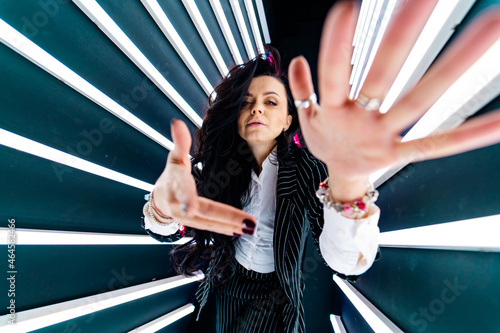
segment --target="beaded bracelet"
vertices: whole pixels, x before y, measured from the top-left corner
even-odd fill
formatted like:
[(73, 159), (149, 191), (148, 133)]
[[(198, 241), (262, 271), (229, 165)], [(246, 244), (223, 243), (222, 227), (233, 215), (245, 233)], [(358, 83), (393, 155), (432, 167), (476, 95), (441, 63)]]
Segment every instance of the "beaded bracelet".
[[(154, 203), (154, 197), (153, 192), (155, 191), (153, 191), (149, 194), (145, 195), (145, 199), (149, 202), (149, 214), (150, 216), (156, 223), (165, 225), (166, 224), (170, 224), (176, 222), (174, 218), (167, 216), (160, 211), (156, 206)], [(160, 217), (166, 220), (165, 222), (161, 222), (157, 220), (153, 213), (153, 211), (157, 213)]]
[(362, 218), (371, 205), (377, 200), (379, 194), (377, 190), (376, 191), (371, 183), (367, 192), (362, 198), (356, 199), (351, 202), (342, 203), (333, 201), (329, 189), (328, 178), (319, 184), (319, 188), (316, 192), (316, 196), (319, 198), (320, 202), (324, 204), (326, 208), (332, 209), (341, 214), (349, 218), (358, 219)]
[(153, 210), (157, 213), (154, 209), (150, 201), (149, 208), (149, 214), (153, 221), (158, 224), (161, 225), (170, 225), (174, 224), (177, 226), (178, 226), (178, 222), (173, 218), (168, 218), (168, 220), (163, 222), (157, 220), (153, 212)]
[(154, 200), (154, 189), (151, 193), (150, 199), (150, 203), (152, 206), (154, 210), (160, 217), (165, 219), (168, 220), (173, 220), (173, 218), (162, 213), (160, 209), (155, 205)]

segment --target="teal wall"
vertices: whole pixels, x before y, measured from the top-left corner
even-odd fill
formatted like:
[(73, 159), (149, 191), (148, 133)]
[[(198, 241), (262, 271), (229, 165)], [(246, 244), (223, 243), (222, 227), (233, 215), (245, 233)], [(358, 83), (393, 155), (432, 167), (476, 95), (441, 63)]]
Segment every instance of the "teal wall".
[[(154, 183), (164, 166), (168, 151), (4, 45), (0, 43), (0, 128), (4, 129), (147, 182)], [(500, 332), (500, 286), (500, 254), (494, 253), (383, 248), (381, 259), (354, 286), (406, 332)], [(0, 145), (0, 226), (6, 227), (8, 219), (16, 218), (16, 228), (24, 228), (133, 234), (145, 234), (140, 227), (144, 191), (77, 170), (5, 147)], [(196, 128), (93, 23), (72, 2), (60, 0), (0, 0), (0, 17), (170, 140), (169, 122), (174, 117), (186, 120), (192, 132)], [(382, 231), (426, 225), (500, 213), (500, 144), (453, 157), (409, 165), (380, 187), (379, 205), (383, 213), (379, 224)], [(175, 275), (168, 261), (169, 246), (41, 246), (25, 245), (16, 247), (16, 261), (18, 265), (16, 305), (20, 311), (139, 284)], [(206, 95), (140, 3), (135, 0), (98, 0), (101, 4), (169, 81), (202, 117)], [(285, 63), (297, 54), (305, 54), (314, 70), (322, 21), (332, 1), (276, 1), (264, 1), (274, 45), (281, 49)], [(39, 330), (45, 332), (90, 332), (130, 330), (193, 300), (196, 283), (158, 294)], [(306, 322), (309, 332), (331, 332), (328, 314), (340, 314), (349, 332), (371, 332), (370, 328), (331, 280), (331, 271), (321, 262), (313, 243), (309, 242), (305, 262), (305, 292)], [(219, 80), (219, 73), (191, 22), (180, 1), (161, 0), (160, 4), (165, 10), (213, 85)], [(189, 316), (164, 331), (170, 332), (201, 331), (213, 326), (213, 302), (196, 322)], [(232, 60), (214, 16), (207, 14), (205, 18), (224, 59), (231, 66)], [(500, 2), (478, 0), (464, 21), (464, 25), (479, 12)], [(454, 299), (439, 309), (443, 291), (454, 284)], [(496, 98), (479, 113), (485, 113), (500, 107), (500, 99)], [(237, 37), (237, 45), (245, 60), (246, 55), (241, 38)], [(101, 131), (102, 139), (91, 141), (88, 134)], [(201, 10), (208, 11), (208, 1), (196, 0)], [(0, 269), (7, 272), (7, 260), (1, 260)], [(1, 293), (0, 305), (8, 302), (6, 293)], [(230, 12), (228, 0), (222, 0), (225, 11)], [(230, 20), (233, 31), (237, 31), (235, 20)], [(7, 314), (6, 308), (1, 306), (0, 315)], [(9, 289), (4, 279), (0, 288)], [(6, 246), (0, 246), (1, 253), (7, 253)]]

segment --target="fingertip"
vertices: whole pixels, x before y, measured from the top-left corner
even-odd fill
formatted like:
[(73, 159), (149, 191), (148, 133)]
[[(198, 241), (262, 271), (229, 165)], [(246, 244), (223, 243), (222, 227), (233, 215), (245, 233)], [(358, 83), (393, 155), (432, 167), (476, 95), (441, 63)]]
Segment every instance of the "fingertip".
[(294, 66), (298, 63), (301, 62), (307, 62), (306, 58), (302, 55), (300, 55), (295, 57), (291, 60), (290, 65), (290, 66)]
[(289, 68), (292, 70), (290, 71), (297, 73), (297, 71), (302, 71), (307, 68), (309, 67), (308, 61), (307, 60), (304, 56), (300, 55), (296, 57), (291, 60)]
[(303, 56), (299, 56), (294, 58), (290, 64), (289, 70), (290, 84), (290, 88), (292, 92), (293, 97), (300, 100), (307, 99), (314, 91), (312, 81), (312, 77), (308, 62)]
[(174, 150), (176, 153), (175, 157), (180, 158), (184, 156), (184, 154), (188, 154), (191, 146), (191, 134), (186, 124), (181, 120), (174, 117), (171, 121), (171, 133), (174, 145), (175, 145)]

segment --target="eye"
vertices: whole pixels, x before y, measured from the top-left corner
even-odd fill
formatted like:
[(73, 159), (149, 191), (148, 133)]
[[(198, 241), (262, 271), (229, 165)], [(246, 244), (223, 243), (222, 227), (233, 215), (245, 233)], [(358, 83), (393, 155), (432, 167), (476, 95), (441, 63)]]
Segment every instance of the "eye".
[(241, 104), (241, 106), (242, 108), (246, 106), (252, 104), (248, 101), (243, 101)]
[(274, 105), (272, 106), (277, 106), (277, 103), (271, 100), (266, 102), (268, 103), (266, 104)]

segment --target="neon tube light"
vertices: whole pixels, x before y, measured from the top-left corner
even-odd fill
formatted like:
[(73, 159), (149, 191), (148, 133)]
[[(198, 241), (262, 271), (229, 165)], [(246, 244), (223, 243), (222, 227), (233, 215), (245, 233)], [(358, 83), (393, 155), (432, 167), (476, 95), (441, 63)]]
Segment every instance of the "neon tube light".
[(72, 0), (74, 2), (115, 44), (154, 84), (183, 112), (196, 126), (200, 127), (202, 122), (201, 118), (189, 105), (182, 97), (170, 84), (156, 68), (120, 28), (95, 0)]
[(193, 75), (208, 96), (213, 92), (213, 88), (200, 67), (192, 55), (168, 18), (156, 0), (141, 0), (142, 3), (163, 33), (169, 41)]
[(0, 18), (0, 41), (10, 48), (47, 72), (63, 82), (109, 112), (162, 146), (169, 150), (173, 150), (174, 144), (158, 132), (142, 121), (84, 79), (37, 45), (2, 20)]

